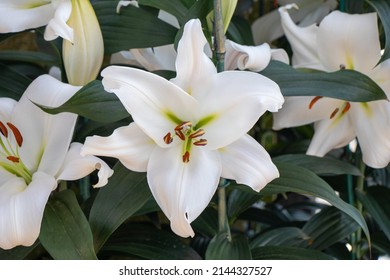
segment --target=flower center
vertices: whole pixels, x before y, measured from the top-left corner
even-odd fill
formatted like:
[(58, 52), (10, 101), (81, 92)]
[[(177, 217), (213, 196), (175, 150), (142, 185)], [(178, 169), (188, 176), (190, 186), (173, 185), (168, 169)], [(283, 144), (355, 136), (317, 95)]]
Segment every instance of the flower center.
[[(336, 107), (332, 112), (329, 117), (331, 119), (333, 119), (339, 112), (339, 117), (341, 117), (350, 110), (351, 106), (350, 102), (344, 102), (341, 107)], [(309, 104), (308, 108), (311, 109), (312, 109), (315, 104), (319, 100), (323, 97), (321, 96), (317, 96), (313, 98)]]
[(182, 159), (183, 163), (188, 163), (190, 160), (190, 153), (192, 145), (199, 146), (203, 146), (207, 145), (207, 140), (203, 138), (199, 138), (205, 134), (205, 131), (202, 129), (195, 129), (190, 121), (185, 121), (178, 125), (174, 129), (174, 136), (169, 132), (165, 135), (163, 139), (166, 144), (171, 144), (173, 140), (173, 137), (177, 136), (183, 143), (183, 152)]
[(9, 172), (15, 175), (24, 179), (28, 185), (32, 179), (32, 175), (22, 161), (19, 154), (19, 149), (23, 144), (23, 139), (22, 135), (19, 130), (16, 126), (9, 122), (5, 124), (0, 121), (0, 167)]

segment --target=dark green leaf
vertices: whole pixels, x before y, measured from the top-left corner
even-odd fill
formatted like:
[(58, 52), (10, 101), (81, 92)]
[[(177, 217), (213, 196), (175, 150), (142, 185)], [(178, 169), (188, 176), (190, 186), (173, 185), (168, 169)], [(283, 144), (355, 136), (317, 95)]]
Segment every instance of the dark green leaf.
[(139, 4), (153, 7), (158, 9), (163, 10), (176, 17), (180, 24), (184, 24), (185, 23), (186, 15), (188, 12), (188, 8), (179, 0), (171, 0), (167, 1), (155, 0), (138, 0)]
[(230, 222), (233, 222), (238, 216), (261, 198), (259, 195), (255, 194), (252, 192), (243, 191), (239, 189), (233, 189), (229, 195), (227, 205), (227, 210)]
[(152, 196), (147, 184), (146, 175), (145, 173), (134, 172), (130, 171), (121, 164), (119, 162), (114, 168), (114, 173), (105, 187), (100, 189), (91, 209), (89, 220), (93, 234), (96, 252), (100, 249), (112, 233), (126, 220), (139, 210)]
[(250, 46), (254, 45), (254, 41), (252, 31), (250, 26), (248, 22), (242, 18), (238, 17), (233, 17), (232, 20), (229, 25), (227, 32), (227, 37), (233, 41), (239, 44), (246, 45), (250, 45)]
[(365, 193), (357, 192), (358, 197), (359, 199), (370, 214), (378, 224), (379, 226), (384, 232), (389, 240), (390, 240), (390, 189), (385, 187), (379, 186), (374, 187), (369, 187)]
[(372, 247), (381, 253), (381, 254), (388, 255), (390, 256), (390, 241), (387, 237), (383, 232), (379, 232), (372, 234)]
[(97, 16), (100, 23), (105, 45), (105, 53), (110, 54), (120, 51), (135, 48), (143, 48), (154, 47), (163, 45), (172, 44), (177, 33), (177, 29), (169, 24), (157, 18), (157, 16), (150, 12), (141, 8), (137, 8), (131, 5), (127, 7), (122, 7), (119, 14), (116, 13), (117, 1), (101, 1), (93, 4)]
[(335, 175), (348, 174), (356, 176), (361, 176), (361, 173), (357, 167), (351, 164), (337, 159), (326, 157), (319, 157), (302, 154), (287, 154), (289, 155), (284, 155), (273, 158), (273, 162), (281, 162), (293, 164), (306, 168), (319, 175)]
[(0, 249), (0, 260), (19, 260), (26, 259), (27, 256), (36, 249), (39, 244), (41, 244), (37, 240), (34, 244), (28, 247), (22, 246), (18, 246), (9, 250), (6, 250)]
[(218, 232), (218, 212), (214, 208), (208, 207), (207, 207), (197, 219), (191, 223), (191, 224), (195, 231), (199, 232), (207, 236), (213, 236), (217, 234)]
[(32, 80), (9, 67), (5, 65), (0, 63), (0, 97), (8, 97), (17, 100), (19, 100), (22, 95), (26, 89), (32, 81)]
[(61, 106), (57, 108), (49, 108), (43, 107), (42, 109), (47, 112), (53, 114), (64, 112), (71, 112), (98, 122), (108, 123), (117, 121), (128, 117), (129, 115), (115, 94), (109, 93), (105, 91), (101, 83), (101, 81), (95, 80), (80, 89), (74, 96)]
[(77, 201), (75, 194), (71, 190), (67, 190), (55, 194), (50, 198), (46, 206), (41, 227), (40, 240), (44, 247), (54, 259), (65, 259), (69, 260), (82, 259), (96, 259), (96, 257), (93, 246), (92, 234), (87, 220)]
[(369, 241), (370, 240), (368, 228), (366, 223), (362, 215), (356, 208), (345, 202), (344, 202), (326, 182), (312, 172), (304, 168), (292, 164), (280, 163), (276, 164), (280, 173), (280, 178), (275, 179), (264, 188), (260, 193), (263, 195), (270, 195), (279, 193), (292, 192), (309, 195), (321, 198), (325, 200), (351, 217), (361, 226)]
[(48, 65), (50, 66), (59, 64), (59, 62), (56, 58), (51, 55), (45, 53), (32, 51), (22, 51), (8, 50), (6, 51), (0, 51), (0, 60), (7, 61), (16, 61), (25, 62)]
[(258, 247), (252, 250), (253, 259), (258, 260), (332, 260), (332, 257), (323, 253), (319, 251), (308, 249), (291, 247), (283, 246), (266, 246), (262, 247)]
[(232, 236), (231, 240), (228, 239), (228, 235), (223, 232), (216, 235), (210, 242), (206, 252), (206, 260), (243, 260), (247, 259), (248, 260), (252, 258), (248, 242), (246, 236), (240, 234)]
[(308, 243), (309, 237), (301, 229), (294, 227), (283, 227), (279, 228), (273, 229), (261, 233), (257, 236), (250, 243), (251, 249), (258, 247), (267, 246), (289, 246), (293, 247), (302, 246), (306, 247)]
[(271, 61), (268, 67), (260, 73), (273, 80), (279, 85), (284, 96), (322, 96), (335, 98), (355, 102), (365, 102), (383, 99), (387, 98), (383, 90), (373, 81), (367, 76), (359, 72), (352, 70), (341, 70), (336, 72), (328, 73), (318, 71), (312, 72), (303, 72), (296, 70), (290, 66), (281, 62), (275, 61)]
[(357, 223), (350, 217), (346, 215), (337, 209), (333, 207), (327, 207), (322, 210), (308, 221), (302, 229), (311, 239), (310, 243), (310, 248), (319, 250), (323, 250), (338, 242), (342, 240), (351, 234), (358, 229)]
[(384, 52), (379, 62), (379, 63), (384, 61), (390, 58), (390, 16), (389, 18), (390, 10), (390, 2), (387, 0), (366, 0), (376, 11), (378, 14), (384, 28), (384, 30), (386, 38), (386, 42)]
[(104, 255), (105, 252), (113, 254), (136, 256), (143, 259), (160, 260), (181, 260), (200, 259), (200, 257), (192, 248), (185, 244), (175, 235), (159, 229), (148, 224), (144, 224), (128, 223), (116, 231), (101, 251)]

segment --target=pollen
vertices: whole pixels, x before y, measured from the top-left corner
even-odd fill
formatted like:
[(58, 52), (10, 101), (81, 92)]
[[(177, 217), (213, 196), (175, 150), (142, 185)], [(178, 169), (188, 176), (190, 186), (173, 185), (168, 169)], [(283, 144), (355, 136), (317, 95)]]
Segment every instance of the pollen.
[(349, 102), (346, 102), (344, 107), (342, 111), (343, 114), (348, 112), (350, 110), (351, 106)]
[(207, 144), (207, 139), (201, 139), (199, 140), (194, 142), (193, 144), (197, 146), (206, 146)]
[(19, 163), (20, 161), (20, 159), (18, 157), (14, 156), (8, 156), (7, 159), (12, 162), (15, 163)]
[(312, 108), (316, 102), (322, 98), (324, 97), (321, 96), (317, 96), (313, 98), (310, 103), (308, 108), (311, 109), (312, 109)]
[(182, 157), (183, 163), (188, 163), (190, 159), (190, 154), (187, 150)]
[(171, 144), (173, 140), (173, 139), (170, 132), (168, 132), (163, 138), (164, 142), (167, 144)]
[(8, 136), (8, 131), (5, 125), (0, 121), (0, 132), (1, 132), (3, 136), (7, 138)]
[(337, 108), (331, 113), (330, 118), (331, 119), (333, 119), (338, 112), (339, 110), (339, 108)]
[(8, 127), (10, 128), (12, 132), (19, 147), (21, 147), (23, 143), (23, 139), (22, 135), (16, 126), (15, 126), (11, 123), (7, 122)]

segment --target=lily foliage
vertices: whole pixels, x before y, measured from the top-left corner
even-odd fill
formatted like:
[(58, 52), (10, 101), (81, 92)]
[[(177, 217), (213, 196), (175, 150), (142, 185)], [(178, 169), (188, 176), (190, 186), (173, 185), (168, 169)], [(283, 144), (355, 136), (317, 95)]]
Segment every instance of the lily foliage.
[(390, 183), (389, 179), (390, 143), (390, 63), (388, 59), (390, 26), (386, 16), (390, 15), (390, 5), (381, 0), (353, 1), (302, 1), (279, 0), (259, 8), (259, 1), (254, 1), (249, 8), (238, 1), (222, 1), (225, 58), (224, 71), (215, 67), (222, 64), (214, 44), (218, 39), (213, 29), (214, 13), (213, 1), (205, 0), (92, 1), (70, 0), (8, 0), (0, 4), (0, 258), (72, 259), (266, 259), (279, 257), (283, 259), (369, 259), (390, 255)]

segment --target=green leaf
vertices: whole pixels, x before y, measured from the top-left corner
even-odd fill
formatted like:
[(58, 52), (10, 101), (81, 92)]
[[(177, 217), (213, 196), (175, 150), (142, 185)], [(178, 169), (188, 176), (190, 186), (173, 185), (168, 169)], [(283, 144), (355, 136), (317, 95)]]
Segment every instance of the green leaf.
[(319, 250), (323, 250), (340, 241), (344, 239), (352, 233), (356, 231), (358, 227), (357, 223), (350, 217), (333, 207), (327, 207), (322, 210), (317, 214), (312, 217), (304, 226), (302, 229), (310, 238), (310, 248)]
[(125, 221), (135, 213), (150, 199), (152, 195), (147, 184), (146, 175), (145, 173), (133, 172), (129, 170), (120, 163), (117, 163), (113, 169), (114, 173), (105, 187), (100, 189), (91, 209), (89, 219), (94, 238), (95, 248), (97, 253), (113, 232)]
[(253, 192), (241, 191), (243, 190), (237, 189), (233, 189), (229, 195), (227, 203), (227, 211), (230, 223), (234, 222), (234, 221), (238, 216), (261, 198), (261, 196), (257, 195), (253, 195)]
[(75, 194), (70, 189), (54, 194), (49, 200), (46, 206), (41, 227), (40, 240), (44, 247), (54, 259), (65, 259), (69, 260), (82, 259), (97, 259), (93, 246), (92, 233), (87, 220), (77, 201)]
[(379, 186), (369, 187), (365, 193), (361, 192), (357, 192), (357, 196), (364, 206), (380, 227), (386, 235), (390, 241), (390, 203), (389, 205), (390, 197), (390, 189), (385, 187)]
[(325, 200), (348, 215), (356, 221), (363, 230), (366, 235), (368, 240), (370, 240), (370, 234), (366, 223), (362, 215), (356, 208), (345, 202), (338, 196), (337, 196), (335, 192), (325, 181), (309, 170), (292, 164), (282, 163), (278, 163), (277, 166), (280, 173), (280, 177), (274, 180), (265, 187), (260, 193), (263, 195), (270, 195), (288, 192), (294, 192), (302, 194), (309, 195), (321, 198)]
[(103, 87), (101, 81), (95, 80), (83, 87), (72, 97), (60, 107), (54, 108), (49, 108), (40, 106), (43, 110), (51, 114), (57, 114), (63, 112), (71, 112), (95, 121), (106, 123), (114, 122), (128, 117), (129, 115), (115, 94), (106, 92)]
[(196, 220), (192, 222), (191, 225), (197, 233), (198, 232), (199, 232), (207, 236), (213, 236), (217, 234), (218, 232), (218, 211), (215, 209), (211, 207), (207, 207)]
[(150, 12), (144, 9), (135, 7), (131, 5), (127, 7), (122, 7), (118, 15), (116, 12), (117, 1), (101, 1), (93, 4), (97, 16), (100, 24), (105, 45), (105, 54), (111, 54), (120, 51), (135, 48), (143, 48), (154, 47), (163, 45), (172, 44), (177, 33), (177, 29), (169, 24), (157, 18), (157, 16)]
[(5, 51), (0, 51), (0, 60), (7, 61), (16, 61), (33, 63), (38, 64), (43, 64), (51, 66), (53, 65), (57, 65), (60, 63), (59, 62), (56, 57), (53, 56), (46, 53), (32, 51), (8, 50), (7, 51), (3, 50)]
[(240, 17), (235, 17), (233, 16), (232, 20), (229, 25), (227, 32), (227, 37), (233, 41), (239, 44), (252, 46), (253, 44), (254, 46), (254, 41), (252, 31), (248, 21), (247, 21)]
[(372, 247), (376, 250), (380, 252), (381, 254), (385, 254), (390, 256), (390, 241), (387, 237), (383, 232), (378, 232), (373, 234), (372, 235)]
[(228, 238), (228, 235), (223, 232), (214, 236), (212, 240), (211, 240), (207, 249), (205, 258), (208, 260), (248, 260), (252, 258), (248, 242), (247, 237), (241, 234), (233, 235), (230, 241)]
[(31, 79), (24, 75), (5, 65), (0, 63), (0, 97), (8, 97), (17, 100), (19, 100), (22, 95), (26, 89), (32, 81)]
[(291, 247), (283, 246), (266, 246), (262, 247), (258, 247), (252, 250), (252, 255), (254, 260), (334, 260), (331, 256), (325, 254), (319, 251), (308, 249)]
[(284, 155), (273, 158), (274, 162), (288, 163), (297, 165), (306, 168), (310, 170), (318, 175), (337, 175), (348, 174), (356, 176), (360, 176), (362, 175), (359, 169), (355, 166), (349, 163), (336, 159), (328, 157), (319, 157), (302, 154), (287, 154), (289, 155)]
[(258, 247), (267, 246), (288, 246), (295, 247), (300, 246), (298, 247), (304, 246), (308, 244), (309, 237), (301, 229), (294, 227), (279, 227), (281, 228), (272, 229), (261, 233), (254, 238), (250, 243), (251, 249)]
[(384, 51), (383, 55), (378, 63), (380, 63), (390, 58), (390, 16), (389, 18), (390, 10), (390, 4), (388, 0), (366, 0), (376, 11), (378, 14), (384, 28), (384, 29), (386, 40)]
[(188, 8), (179, 0), (162, 1), (160, 0), (138, 0), (139, 4), (153, 7), (158, 9), (163, 10), (176, 17), (179, 22), (181, 25), (185, 23), (187, 12), (188, 14)]
[(22, 246), (18, 246), (9, 250), (4, 250), (0, 248), (0, 260), (19, 260), (26, 259), (40, 244), (39, 240), (38, 242), (37, 240), (34, 244), (28, 247)]
[(268, 67), (259, 73), (276, 82), (280, 86), (283, 96), (322, 96), (340, 99), (355, 102), (365, 102), (383, 99), (387, 98), (383, 90), (372, 80), (367, 76), (359, 72), (352, 70), (342, 70), (335, 72), (329, 73), (317, 71), (313, 72), (301, 72), (284, 63), (272, 60)]
[(186, 260), (201, 259), (199, 255), (189, 246), (185, 244), (175, 235), (159, 229), (149, 224), (128, 223), (118, 229), (104, 246), (100, 252), (103, 254), (107, 253), (111, 255), (116, 254), (128, 256), (135, 256), (142, 259), (159, 260)]

